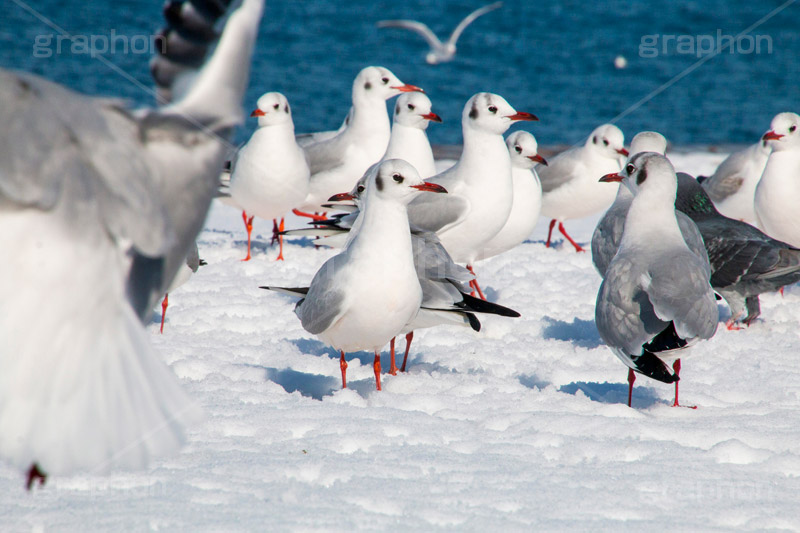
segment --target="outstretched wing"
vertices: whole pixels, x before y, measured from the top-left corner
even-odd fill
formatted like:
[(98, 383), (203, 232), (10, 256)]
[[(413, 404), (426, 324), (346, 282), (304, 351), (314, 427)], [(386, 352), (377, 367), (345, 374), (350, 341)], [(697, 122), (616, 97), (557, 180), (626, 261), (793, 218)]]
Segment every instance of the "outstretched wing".
[(499, 1), (480, 8), (474, 11), (462, 20), (454, 30), (448, 40), (448, 43), (454, 45), (467, 26), (479, 17), (493, 10), (499, 9), (503, 3)]
[(413, 20), (382, 20), (377, 23), (378, 28), (391, 27), (405, 29), (417, 33), (423, 37), (431, 48), (440, 48), (443, 46), (440, 40), (430, 29), (427, 25)]

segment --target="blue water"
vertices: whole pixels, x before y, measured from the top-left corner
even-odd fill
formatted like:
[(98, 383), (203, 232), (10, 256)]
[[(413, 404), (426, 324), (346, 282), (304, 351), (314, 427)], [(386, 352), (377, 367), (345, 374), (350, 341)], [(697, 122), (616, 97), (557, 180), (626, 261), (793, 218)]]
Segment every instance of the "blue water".
[[(460, 113), (465, 101), (478, 90), (502, 94), (517, 109), (536, 113), (541, 121), (529, 126), (542, 144), (576, 143), (600, 123), (611, 121), (700, 59), (670, 41), (664, 51), (660, 39), (656, 57), (639, 56), (643, 35), (736, 35), (784, 3), (776, 1), (686, 1), (600, 2), (507, 0), (504, 7), (477, 20), (462, 36), (455, 61), (432, 67), (424, 62), (425, 45), (419, 37), (400, 30), (375, 28), (377, 19), (413, 17), (427, 22), (437, 34), (447, 35), (462, 16), (486, 2), (482, 0), (410, 0), (387, 2), (372, 0), (267, 0), (245, 108), (249, 109), (262, 92), (281, 90), (292, 101), (297, 132), (336, 128), (349, 108), (352, 79), (359, 69), (370, 64), (387, 66), (406, 82), (424, 87), (446, 123), (428, 128), (434, 144), (460, 144)], [(753, 142), (768, 128), (770, 119), (780, 111), (800, 109), (800, 2), (795, 2), (751, 32), (760, 36), (761, 53), (723, 53), (708, 60), (667, 89), (616, 121), (628, 138), (641, 129), (658, 129), (676, 144)], [(152, 97), (96, 59), (70, 52), (68, 44), (50, 58), (32, 56), (36, 36), (58, 33), (11, 0), (6, 0), (0, 26), (0, 66), (29, 70), (87, 93), (130, 98), (135, 104), (149, 104)], [(132, 0), (113, 2), (40, 0), (29, 5), (71, 34), (152, 34), (161, 24), (161, 0)], [(105, 56), (142, 84), (151, 86), (146, 54), (117, 53)], [(628, 59), (628, 67), (619, 71), (612, 63), (617, 54)], [(747, 52), (748, 41), (742, 41), (737, 50)], [(244, 138), (252, 122), (239, 135)]]

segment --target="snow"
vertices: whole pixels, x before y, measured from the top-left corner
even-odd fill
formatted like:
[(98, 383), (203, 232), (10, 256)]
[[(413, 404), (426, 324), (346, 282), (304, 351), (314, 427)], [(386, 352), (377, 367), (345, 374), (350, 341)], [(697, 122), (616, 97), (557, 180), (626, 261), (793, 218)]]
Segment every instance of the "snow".
[[(634, 389), (633, 408), (627, 408), (627, 370), (602, 343), (594, 325), (594, 304), (600, 281), (588, 253), (577, 254), (558, 238), (554, 249), (545, 249), (546, 221), (542, 219), (528, 243), (475, 266), (488, 297), (523, 313), (521, 319), (482, 318), (482, 332), (450, 326), (416, 332), (407, 374), (383, 375), (383, 392), (375, 392), (370, 353), (349, 355), (348, 390), (341, 390), (338, 354), (302, 329), (289, 297), (259, 289), (258, 285), (305, 285), (334, 250), (316, 249), (308, 238), (287, 243), (284, 262), (276, 262), (277, 247), (268, 247), (272, 221), (256, 220), (253, 261), (243, 263), (245, 235), (239, 211), (221, 204), (214, 206), (199, 240), (200, 256), (209, 263), (171, 295), (164, 334), (159, 336), (156, 312), (149, 327), (153, 342), (185, 387), (204, 407), (207, 420), (193, 428), (189, 443), (179, 455), (156, 462), (148, 471), (49, 479), (46, 487), (25, 493), (22, 473), (0, 463), (0, 531), (102, 530), (151, 531), (387, 531), (590, 531), (751, 531), (800, 529), (800, 372), (798, 324), (799, 286), (762, 297), (762, 317), (746, 330), (730, 331), (721, 326), (714, 338), (695, 347), (682, 363), (681, 402), (699, 409), (672, 408), (673, 387), (640, 376)], [(681, 151), (670, 156), (678, 169), (707, 175), (727, 154)], [(565, 224), (580, 243), (588, 243), (598, 217)], [(292, 217), (286, 226), (295, 228), (304, 222)], [(720, 302), (721, 321), (730, 315)]]

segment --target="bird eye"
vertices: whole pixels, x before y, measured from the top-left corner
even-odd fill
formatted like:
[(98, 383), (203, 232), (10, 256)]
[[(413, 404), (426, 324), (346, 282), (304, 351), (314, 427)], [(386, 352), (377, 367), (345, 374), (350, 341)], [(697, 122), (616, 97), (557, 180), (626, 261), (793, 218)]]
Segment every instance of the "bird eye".
[(794, 133), (792, 132), (796, 131), (797, 127), (796, 125), (792, 125), (789, 129), (788, 131), (791, 133)]
[(408, 104), (408, 106), (407, 106), (409, 110), (414, 110), (415, 108), (416, 107), (412, 104)]
[(387, 84), (389, 82), (389, 78), (387, 77), (383, 77), (381, 81), (385, 84)]
[(609, 141), (607, 139), (603, 139), (603, 142), (604, 146), (608, 146), (609, 145)]
[(280, 106), (279, 105), (278, 103), (277, 103), (273, 105), (273, 109), (278, 110)]
[(364, 192), (365, 188), (365, 186), (363, 185), (359, 185), (357, 188), (357, 193), (360, 194)]
[(488, 107), (489, 112), (496, 114), (498, 110), (499, 109), (495, 106), (493, 105)]
[(515, 146), (515, 150), (517, 153), (521, 153), (522, 152), (522, 148), (518, 145)]
[(401, 174), (397, 173), (394, 173), (392, 176), (393, 180), (398, 183), (402, 183), (404, 179), (404, 178)]
[(636, 170), (635, 166), (632, 164), (628, 164), (626, 167), (626, 172), (630, 175)]

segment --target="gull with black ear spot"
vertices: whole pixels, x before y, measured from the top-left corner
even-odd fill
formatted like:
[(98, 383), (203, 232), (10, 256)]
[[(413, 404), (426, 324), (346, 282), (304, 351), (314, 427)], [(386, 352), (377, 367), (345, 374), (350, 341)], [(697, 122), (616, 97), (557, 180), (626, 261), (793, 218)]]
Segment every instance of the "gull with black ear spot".
[(618, 172), (629, 153), (624, 147), (624, 134), (616, 125), (606, 124), (595, 129), (583, 145), (571, 148), (550, 159), (548, 166), (540, 165), (536, 167), (542, 186), (542, 215), (551, 219), (546, 246), (550, 246), (553, 229), (558, 223), (558, 229), (578, 252), (586, 251), (568, 235), (563, 224), (564, 220), (583, 218), (605, 210), (611, 205), (616, 194), (616, 188), (598, 183), (598, 179), (604, 175)]
[(293, 212), (297, 215), (315, 218), (310, 212), (328, 211), (323, 205), (331, 195), (351, 189), (360, 176), (373, 164), (379, 161), (385, 153), (390, 140), (391, 128), (385, 101), (400, 94), (410, 92), (422, 92), (421, 88), (401, 82), (389, 69), (376, 66), (363, 68), (354, 81), (352, 89), (352, 107), (346, 127), (335, 136), (327, 140), (304, 147), (310, 170), (309, 193)]
[[(609, 265), (597, 296), (595, 319), (600, 336), (618, 358), (629, 367), (629, 407), (636, 372), (666, 383), (675, 383), (675, 397), (674, 406), (678, 406), (678, 386), (681, 353), (698, 341), (711, 338), (716, 330), (719, 317), (714, 294), (709, 282), (710, 270), (708, 262), (691, 251), (684, 240), (675, 215), (677, 180), (673, 166), (663, 155), (645, 151), (633, 157), (622, 174), (609, 174), (600, 179), (604, 182), (623, 182), (634, 195), (626, 220), (619, 250)], [(671, 371), (664, 361), (674, 360)]]
[(376, 354), (373, 364), (377, 390), (381, 390), (380, 350), (402, 330), (418, 314), (423, 295), (414, 263), (407, 211), (407, 205), (417, 196), (432, 193), (447, 193), (446, 189), (439, 185), (423, 181), (413, 166), (402, 160), (392, 159), (378, 163), (371, 168), (360, 212), (342, 252), (327, 261), (315, 275), (307, 291), (300, 289), (272, 289), (297, 295), (305, 293), (295, 310), (305, 330), (317, 336), (340, 352), (340, 364), (343, 388), (347, 386), (345, 352), (371, 350)]
[(425, 130), (431, 122), (442, 122), (441, 118), (436, 114), (432, 112), (432, 104), (430, 100), (423, 92), (410, 92), (401, 95), (396, 102), (393, 118), (390, 141), (383, 159), (402, 159), (413, 165), (423, 179), (433, 176), (436, 172), (433, 152)]

